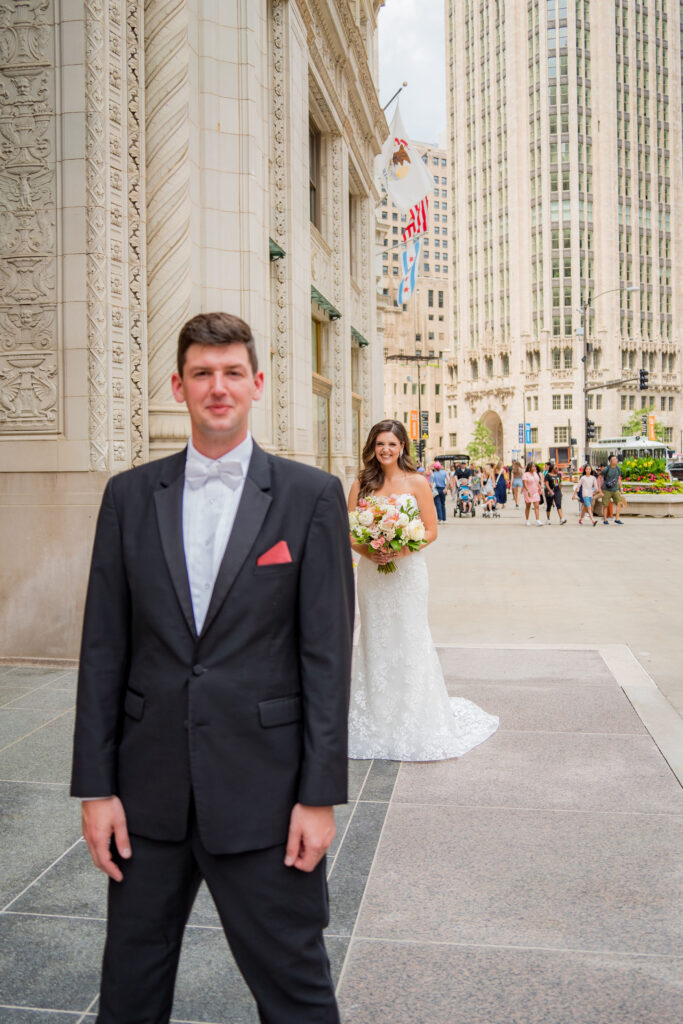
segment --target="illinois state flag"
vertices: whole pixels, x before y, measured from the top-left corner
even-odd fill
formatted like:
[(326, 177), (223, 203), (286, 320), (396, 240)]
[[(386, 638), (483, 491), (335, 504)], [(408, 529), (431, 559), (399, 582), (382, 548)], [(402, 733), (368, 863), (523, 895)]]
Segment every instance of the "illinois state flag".
[(401, 253), (401, 257), (403, 269), (403, 276), (398, 289), (397, 301), (398, 305), (402, 305), (407, 302), (412, 295), (415, 288), (418, 266), (422, 243), (421, 239), (417, 238)]
[(380, 184), (385, 187), (393, 203), (400, 209), (406, 211), (411, 209), (433, 190), (434, 182), (420, 155), (409, 141), (405, 131), (397, 104), (395, 113), (390, 126), (390, 134), (375, 162), (375, 176)]

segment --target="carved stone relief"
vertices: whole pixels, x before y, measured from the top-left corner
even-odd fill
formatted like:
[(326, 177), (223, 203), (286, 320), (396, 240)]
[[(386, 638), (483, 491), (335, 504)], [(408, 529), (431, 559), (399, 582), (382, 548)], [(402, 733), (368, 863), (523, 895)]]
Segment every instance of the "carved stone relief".
[(191, 277), (189, 123), (189, 20), (187, 0), (144, 0), (145, 26), (144, 37), (145, 59), (146, 204), (147, 290), (150, 402), (173, 404), (170, 388), (170, 379), (175, 361), (176, 341), (179, 329), (190, 315), (192, 282)]
[(56, 198), (54, 28), (53, 0), (0, 0), (0, 434), (55, 433), (59, 430), (58, 375), (58, 339), (56, 309)]
[[(272, 225), (273, 239), (286, 251), (290, 250), (287, 241), (287, 187), (286, 84), (285, 23), (285, 0), (271, 0), (271, 30), (272, 92), (271, 173), (272, 207)], [(287, 272), (284, 259), (273, 263), (271, 272), (273, 372), (272, 385), (273, 417), (273, 443), (278, 450), (284, 451), (289, 449), (290, 361)]]
[[(331, 138), (329, 147), (330, 161), (330, 201), (332, 236), (333, 287), (330, 299), (338, 308), (344, 308), (343, 284), (345, 277), (343, 214), (345, 207), (345, 200), (343, 184), (343, 164), (344, 154), (342, 137), (337, 135)], [(334, 384), (331, 397), (332, 415), (332, 441), (331, 448), (334, 453), (342, 453), (344, 448), (344, 425), (346, 417), (346, 404), (347, 396), (344, 378), (345, 350), (350, 344), (350, 326), (343, 317), (332, 322), (330, 330), (332, 378)]]

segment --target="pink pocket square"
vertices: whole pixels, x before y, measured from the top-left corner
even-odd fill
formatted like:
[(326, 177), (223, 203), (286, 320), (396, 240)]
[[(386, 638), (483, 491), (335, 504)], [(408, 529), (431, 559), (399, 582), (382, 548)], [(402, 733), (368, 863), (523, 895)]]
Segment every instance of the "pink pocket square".
[(257, 560), (257, 566), (261, 566), (283, 564), (291, 563), (292, 560), (289, 548), (286, 541), (282, 540), (277, 543), (261, 555)]

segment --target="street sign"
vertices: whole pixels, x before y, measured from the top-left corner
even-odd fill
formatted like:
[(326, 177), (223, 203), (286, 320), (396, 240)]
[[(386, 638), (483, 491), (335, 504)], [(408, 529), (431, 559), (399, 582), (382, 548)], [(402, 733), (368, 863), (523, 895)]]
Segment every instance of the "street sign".
[(525, 423), (525, 444), (530, 446), (531, 440), (531, 428), (529, 423)]
[(648, 416), (648, 439), (652, 441), (656, 441), (655, 426), (655, 414), (651, 413)]
[(524, 424), (519, 422), (518, 427), (518, 441), (521, 445), (524, 441)]
[(426, 410), (421, 410), (421, 421), (420, 426), (422, 439), (428, 438), (429, 434), (429, 412)]
[(419, 431), (418, 410), (410, 410), (410, 438), (413, 440), (417, 440), (419, 436)]

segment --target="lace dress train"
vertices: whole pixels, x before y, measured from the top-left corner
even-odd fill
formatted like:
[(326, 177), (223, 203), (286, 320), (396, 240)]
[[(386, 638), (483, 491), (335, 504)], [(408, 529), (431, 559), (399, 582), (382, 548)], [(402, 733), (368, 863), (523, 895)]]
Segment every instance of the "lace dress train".
[(465, 698), (449, 698), (441, 667), (428, 624), (428, 582), (426, 562), (422, 553), (414, 553), (398, 561), (396, 573), (384, 575), (367, 558), (361, 558), (358, 573), (358, 597), (361, 621), (359, 644), (354, 654), (349, 725), (349, 753), (351, 758), (411, 761), (433, 761), (461, 756), (493, 734), (498, 726), (498, 719)]

